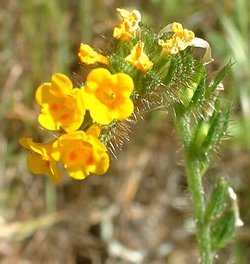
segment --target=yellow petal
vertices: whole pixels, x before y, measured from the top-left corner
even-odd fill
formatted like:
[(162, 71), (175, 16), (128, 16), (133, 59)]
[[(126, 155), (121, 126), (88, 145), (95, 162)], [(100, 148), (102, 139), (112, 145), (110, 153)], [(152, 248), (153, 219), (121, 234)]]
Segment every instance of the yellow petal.
[(116, 116), (111, 115), (110, 112), (110, 110), (104, 105), (100, 104), (99, 103), (98, 108), (91, 108), (90, 114), (93, 120), (94, 120), (98, 123), (103, 125), (107, 125), (111, 123), (115, 118), (116, 120)]
[(174, 33), (183, 32), (183, 27), (180, 23), (174, 22), (172, 25), (172, 30)]
[(54, 120), (53, 116), (50, 115), (50, 114), (42, 112), (43, 113), (39, 114), (38, 119), (39, 124), (43, 127), (49, 130), (59, 130), (61, 124), (55, 120)]
[(52, 97), (51, 93), (49, 91), (51, 87), (51, 84), (49, 83), (45, 83), (41, 85), (37, 88), (35, 96), (35, 98), (37, 102), (40, 105), (44, 103), (42, 102), (50, 102), (52, 98)]
[(106, 173), (109, 167), (109, 159), (107, 155), (105, 153), (105, 157), (103, 154), (103, 156), (99, 162), (97, 167), (96, 165), (89, 169), (91, 173), (97, 174), (98, 175), (102, 175)]
[(94, 69), (88, 74), (87, 79), (87, 83), (90, 82), (97, 83), (101, 83), (104, 81), (102, 80), (109, 79), (111, 76), (111, 74), (107, 69), (103, 68), (96, 68), (98, 69)]
[(108, 65), (109, 63), (109, 59), (95, 51), (89, 45), (81, 43), (78, 55), (80, 59), (80, 61), (86, 64), (90, 64), (99, 63), (97, 62)]
[(86, 140), (86, 136), (87, 137), (85, 132), (81, 130), (77, 130), (79, 131), (75, 131), (67, 134), (62, 134), (59, 138), (57, 142), (53, 143), (53, 148), (57, 146), (60, 146), (60, 143), (66, 143), (62, 141), (70, 141), (82, 139), (80, 140)]
[(119, 13), (123, 19), (125, 19), (129, 17), (131, 13), (128, 11), (124, 9), (118, 8), (115, 9), (119, 12)]
[(61, 127), (68, 133), (69, 133), (78, 129), (79, 129), (84, 119), (84, 117), (80, 115), (79, 116), (75, 116), (75, 118), (73, 119), (69, 119), (68, 122), (65, 122), (61, 124)]
[(85, 177), (89, 176), (89, 173), (87, 173), (81, 169), (79, 170), (74, 170), (70, 168), (68, 168), (67, 171), (68, 175), (73, 178), (77, 180), (81, 180), (87, 178)]
[(122, 73), (118, 73), (114, 75), (117, 80), (117, 85), (118, 87), (121, 86), (120, 93), (125, 97), (129, 97), (131, 94), (134, 88), (134, 85), (133, 80), (129, 75)]
[(58, 168), (57, 166), (57, 162), (55, 161), (51, 161), (50, 164), (50, 173), (48, 175), (52, 183), (56, 184), (60, 183), (62, 176), (61, 172)]
[(119, 105), (119, 119), (123, 120), (124, 119), (128, 118), (132, 114), (134, 110), (134, 106), (133, 102), (129, 99), (127, 99), (123, 104)]
[(25, 148), (42, 156), (47, 157), (48, 157), (48, 154), (47, 154), (49, 147), (50, 149), (50, 145), (49, 143), (45, 144), (41, 143), (35, 143), (32, 138), (20, 138), (19, 141), (20, 145)]
[(50, 170), (49, 163), (49, 161), (43, 160), (41, 156), (41, 155), (38, 154), (34, 152), (29, 152), (29, 153), (27, 157), (27, 165), (30, 171), (35, 174), (48, 174)]
[(32, 138), (29, 138), (23, 137), (19, 139), (19, 144), (26, 149), (30, 149), (30, 146), (33, 141)]
[(69, 94), (73, 87), (71, 80), (65, 75), (60, 73), (55, 73), (57, 74), (53, 74), (52, 78), (52, 82), (51, 87), (54, 89), (62, 90), (65, 94)]

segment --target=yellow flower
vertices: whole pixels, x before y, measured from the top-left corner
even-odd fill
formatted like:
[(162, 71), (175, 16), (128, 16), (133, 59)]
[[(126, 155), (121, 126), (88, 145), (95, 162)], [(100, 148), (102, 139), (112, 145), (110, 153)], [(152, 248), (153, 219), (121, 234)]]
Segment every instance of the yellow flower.
[(193, 31), (185, 29), (183, 29), (183, 26), (179, 23), (174, 22), (172, 25), (172, 30), (170, 30), (174, 33), (171, 39), (167, 40), (166, 42), (161, 39), (159, 41), (159, 45), (161, 45), (162, 46), (164, 51), (171, 54), (175, 54), (185, 49), (192, 44), (192, 41), (195, 37), (195, 35)]
[(36, 94), (36, 99), (37, 103), (41, 106), (41, 112), (38, 118), (40, 125), (49, 130), (59, 130), (61, 126), (65, 131), (69, 132), (76, 130), (80, 127), (82, 123), (84, 118), (85, 110), (83, 99), (79, 88), (73, 88), (72, 83), (67, 76), (59, 73), (52, 75), (52, 82), (43, 84), (37, 89)]
[(93, 120), (100, 124), (105, 125), (111, 123), (114, 119), (123, 120), (129, 117), (132, 113), (134, 109), (133, 103), (130, 98), (130, 96), (133, 90), (134, 86), (132, 78), (128, 75), (124, 73), (111, 74), (107, 69), (102, 68), (98, 68), (91, 71), (87, 77), (86, 83), (82, 90), (83, 96), (85, 103), (86, 109), (88, 109)]
[(122, 19), (122, 20), (114, 29), (113, 33), (113, 37), (126, 41), (129, 40), (134, 37), (136, 31), (139, 27), (139, 23), (141, 20), (141, 16), (140, 12), (136, 10), (132, 10), (132, 12), (130, 12), (124, 9), (117, 8), (116, 10), (118, 11)]
[(56, 184), (60, 183), (61, 177), (61, 173), (57, 167), (57, 163), (51, 156), (52, 144), (56, 141), (52, 141), (50, 142), (45, 144), (41, 143), (36, 143), (30, 138), (20, 138), (18, 142), (22, 145), (21, 146), (29, 150), (29, 152), (27, 158), (27, 165), (30, 171), (35, 174), (47, 174), (52, 182)]
[(145, 43), (139, 42), (133, 48), (130, 55), (125, 58), (125, 60), (126, 60), (136, 67), (137, 69), (145, 72), (149, 70), (153, 65), (153, 64), (149, 59), (147, 55), (143, 52), (144, 44)]
[(109, 59), (104, 56), (98, 53), (92, 49), (89, 45), (81, 43), (80, 46), (78, 55), (80, 59), (80, 61), (84, 63), (89, 65), (92, 64), (96, 63), (100, 63), (108, 65), (109, 63)]
[(83, 179), (87, 177), (91, 173), (95, 174), (100, 175), (104, 174), (107, 170), (109, 166), (109, 157), (105, 145), (100, 142), (93, 134), (87, 132), (81, 131), (74, 131), (74, 132), (60, 136), (58, 140), (54, 142), (53, 147), (52, 154), (51, 154), (54, 159), (62, 163), (69, 176), (75, 179)]

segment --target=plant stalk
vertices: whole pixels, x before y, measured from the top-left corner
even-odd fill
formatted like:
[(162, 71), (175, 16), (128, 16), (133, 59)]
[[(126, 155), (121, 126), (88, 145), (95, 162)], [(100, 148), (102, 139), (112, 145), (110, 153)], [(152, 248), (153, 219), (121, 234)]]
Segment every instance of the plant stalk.
[(211, 243), (210, 228), (209, 224), (205, 222), (205, 211), (206, 207), (202, 182), (203, 171), (201, 170), (202, 166), (198, 156), (197, 156), (192, 153), (191, 142), (190, 122), (189, 115), (182, 111), (177, 106), (175, 110), (176, 116), (176, 123), (179, 134), (184, 145), (185, 161), (185, 170), (187, 178), (188, 188), (190, 192), (191, 197), (192, 205), (194, 211), (196, 227), (196, 234), (198, 242), (200, 252), (201, 256), (201, 264), (213, 264), (213, 255), (211, 247)]
[(191, 195), (192, 204), (194, 212), (196, 225), (196, 233), (200, 252), (201, 256), (201, 264), (213, 264), (213, 255), (211, 247), (210, 228), (209, 224), (204, 221), (205, 217), (205, 205), (204, 192), (202, 184), (202, 176), (199, 169), (199, 161), (190, 161), (187, 156), (185, 162), (185, 167), (188, 185), (189, 190)]

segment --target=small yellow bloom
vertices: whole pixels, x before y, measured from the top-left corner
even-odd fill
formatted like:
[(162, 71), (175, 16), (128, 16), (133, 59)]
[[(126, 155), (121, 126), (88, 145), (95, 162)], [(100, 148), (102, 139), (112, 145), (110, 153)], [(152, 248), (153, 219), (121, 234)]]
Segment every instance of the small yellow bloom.
[(98, 53), (92, 49), (89, 45), (81, 43), (80, 46), (78, 55), (80, 59), (80, 61), (86, 64), (90, 65), (96, 63), (100, 63), (108, 65), (109, 63), (109, 59), (104, 56)]
[(60, 183), (61, 177), (61, 173), (58, 168), (57, 166), (57, 162), (51, 157), (52, 145), (55, 141), (50, 142), (45, 144), (41, 143), (36, 143), (30, 138), (20, 138), (18, 142), (22, 145), (21, 146), (29, 150), (29, 153), (27, 157), (27, 165), (30, 171), (35, 174), (47, 174), (52, 182), (56, 184)]
[(126, 41), (129, 40), (135, 36), (135, 33), (136, 31), (139, 27), (139, 23), (141, 20), (141, 16), (140, 12), (136, 10), (132, 10), (132, 12), (130, 12), (124, 9), (117, 8), (116, 10), (118, 11), (122, 19), (122, 20), (114, 29), (113, 33), (113, 37)]
[(144, 47), (144, 43), (140, 42), (139, 41), (133, 48), (130, 55), (125, 58), (125, 60), (129, 62), (137, 68), (137, 69), (145, 72), (151, 69), (153, 65), (153, 63), (149, 60), (148, 56), (144, 53), (143, 49)]
[(130, 96), (133, 90), (134, 86), (132, 78), (128, 75), (124, 73), (111, 74), (107, 69), (102, 68), (98, 68), (91, 71), (87, 77), (86, 83), (82, 90), (83, 96), (85, 103), (86, 109), (88, 109), (93, 120), (100, 124), (105, 125), (110, 123), (115, 119), (119, 120), (123, 120), (129, 117), (132, 113), (134, 109), (133, 103), (130, 98)]
[(80, 127), (84, 119), (85, 109), (83, 100), (82, 95), (79, 88), (73, 88), (72, 83), (67, 76), (59, 73), (52, 75), (52, 82), (43, 84), (37, 89), (36, 94), (36, 99), (37, 103), (41, 106), (41, 112), (38, 118), (40, 125), (49, 130), (59, 130), (61, 126), (65, 131), (69, 132), (76, 130)]
[(172, 32), (174, 33), (171, 39), (164, 41), (161, 38), (159, 41), (159, 45), (161, 45), (162, 46), (164, 51), (171, 54), (175, 54), (185, 49), (192, 44), (192, 41), (195, 37), (195, 35), (193, 31), (185, 29), (183, 29), (183, 26), (179, 23), (174, 22), (172, 25)]
[(51, 154), (54, 159), (62, 163), (69, 176), (75, 179), (83, 179), (87, 177), (91, 173), (95, 174), (100, 175), (104, 174), (107, 170), (109, 166), (109, 157), (105, 145), (100, 142), (94, 135), (85, 133), (84, 131), (74, 131), (74, 132), (60, 136), (58, 140), (54, 142), (53, 147), (52, 154)]

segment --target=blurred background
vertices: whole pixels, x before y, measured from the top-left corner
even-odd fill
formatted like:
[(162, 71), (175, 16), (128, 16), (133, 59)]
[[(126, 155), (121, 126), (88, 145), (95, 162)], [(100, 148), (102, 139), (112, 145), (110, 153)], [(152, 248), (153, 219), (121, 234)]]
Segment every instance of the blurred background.
[(209, 42), (212, 48), (214, 61), (211, 67), (212, 75), (230, 60), (235, 63), (231, 75), (224, 81), (225, 89), (223, 93), (234, 103), (232, 122), (230, 124), (230, 136), (221, 146), (204, 181), (208, 190), (219, 175), (227, 178), (238, 195), (240, 214), (245, 226), (238, 229), (232, 242), (216, 256), (216, 263), (250, 264), (250, 71), (250, 4), (248, 0), (146, 0), (130, 1), (108, 0), (1, 0), (0, 11), (0, 172), (0, 263), (35, 264), (44, 263), (111, 264), (115, 263), (174, 264), (198, 263), (198, 252), (196, 244), (192, 214), (185, 176), (183, 172), (182, 152), (171, 120), (164, 111), (145, 112), (144, 119), (131, 127), (130, 142), (125, 143), (122, 151), (118, 151), (112, 161), (111, 168), (105, 176), (92, 176), (82, 182), (65, 178), (59, 186), (53, 186), (46, 177), (31, 175), (26, 166), (26, 153), (18, 144), (19, 137), (26, 136), (42, 142), (47, 135), (37, 124), (38, 108), (34, 101), (35, 90), (42, 83), (50, 80), (52, 73), (61, 72), (74, 78), (81, 71), (77, 56), (80, 42), (84, 42), (98, 49), (102, 49), (104, 41), (111, 36), (113, 28), (119, 21), (115, 8), (119, 7), (140, 10), (143, 18), (143, 23), (148, 24), (156, 33), (173, 21), (179, 22)]

